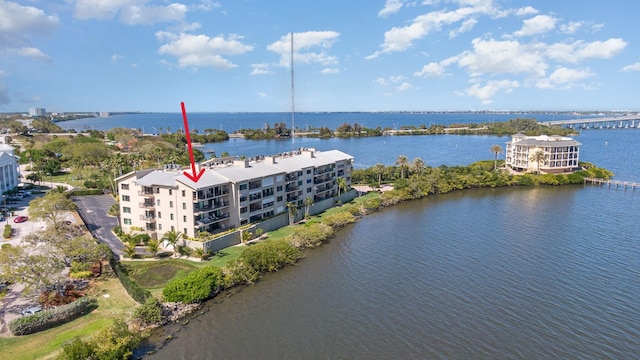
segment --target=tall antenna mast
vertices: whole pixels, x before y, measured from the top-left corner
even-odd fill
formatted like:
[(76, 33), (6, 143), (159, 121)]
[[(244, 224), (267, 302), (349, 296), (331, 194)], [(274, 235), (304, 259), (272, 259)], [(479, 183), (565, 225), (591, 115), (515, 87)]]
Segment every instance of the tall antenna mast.
[(291, 115), (292, 129), (291, 133), (292, 137), (292, 149), (295, 144), (295, 122), (294, 115), (295, 111), (294, 98), (294, 56), (293, 58), (294, 53), (293, 32), (289, 35), (291, 35)]

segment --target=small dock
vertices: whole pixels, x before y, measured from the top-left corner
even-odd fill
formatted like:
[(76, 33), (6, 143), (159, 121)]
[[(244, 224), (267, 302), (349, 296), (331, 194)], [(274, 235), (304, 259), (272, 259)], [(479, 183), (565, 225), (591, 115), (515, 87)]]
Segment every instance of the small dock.
[(640, 189), (640, 183), (634, 182), (614, 180), (609, 179), (589, 178), (584, 178), (585, 183), (590, 183), (595, 184), (601, 186), (605, 185), (609, 187), (622, 188), (626, 189), (629, 188), (633, 190)]

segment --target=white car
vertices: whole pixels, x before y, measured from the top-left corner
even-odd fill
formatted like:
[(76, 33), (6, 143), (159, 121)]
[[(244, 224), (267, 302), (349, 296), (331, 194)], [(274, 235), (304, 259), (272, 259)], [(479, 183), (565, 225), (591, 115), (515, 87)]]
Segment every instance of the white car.
[(34, 307), (23, 310), (22, 312), (21, 312), (23, 316), (33, 315), (37, 313), (42, 311), (42, 308), (40, 307)]

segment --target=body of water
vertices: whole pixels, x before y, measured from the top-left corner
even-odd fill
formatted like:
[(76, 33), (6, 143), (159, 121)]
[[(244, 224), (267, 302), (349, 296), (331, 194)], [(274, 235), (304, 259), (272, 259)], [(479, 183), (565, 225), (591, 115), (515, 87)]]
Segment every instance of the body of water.
[[(587, 185), (581, 186), (514, 188), (467, 190), (406, 203), (375, 213), (340, 231), (328, 244), (308, 252), (300, 264), (266, 276), (257, 285), (235, 290), (233, 296), (221, 296), (207, 303), (203, 314), (183, 325), (169, 326), (156, 333), (158, 340), (172, 334), (173, 338), (148, 358), (163, 359), (408, 359), (636, 359), (640, 351), (640, 226), (640, 192)], [(430, 165), (464, 165), (477, 160), (493, 159), (489, 147), (510, 140), (504, 137), (443, 135), (349, 139), (296, 139), (296, 146), (310, 146), (321, 150), (338, 149), (354, 155), (357, 168), (379, 163), (391, 165), (399, 154), (422, 158)], [(580, 159), (612, 170), (620, 180), (640, 182), (640, 130), (634, 129), (583, 131), (576, 139), (582, 143)], [(271, 154), (289, 150), (290, 142), (233, 140), (213, 145), (215, 149), (241, 155)]]

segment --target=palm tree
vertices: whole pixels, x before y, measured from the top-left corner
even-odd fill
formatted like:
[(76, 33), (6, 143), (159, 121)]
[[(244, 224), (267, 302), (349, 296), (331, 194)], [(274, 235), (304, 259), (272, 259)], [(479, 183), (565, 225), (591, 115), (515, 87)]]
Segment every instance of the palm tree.
[(313, 197), (308, 197), (304, 199), (305, 213), (305, 218), (309, 218), (309, 213), (310, 209), (314, 204), (314, 202)]
[(420, 174), (424, 172), (427, 168), (427, 166), (425, 162), (419, 157), (413, 159), (411, 166), (412, 171), (417, 174)]
[(540, 172), (540, 164), (541, 162), (545, 162), (546, 158), (546, 156), (542, 150), (538, 150), (532, 154), (530, 159), (537, 163), (537, 173), (539, 176)]
[(136, 253), (135, 245), (131, 243), (126, 243), (123, 249), (125, 255), (129, 257), (129, 258), (133, 258), (133, 257)]
[(153, 256), (155, 257), (158, 252), (159, 248), (159, 244), (158, 240), (154, 239), (150, 239), (147, 245), (147, 250), (152, 253)]
[(298, 211), (296, 204), (292, 202), (288, 202), (286, 205), (287, 208), (289, 213), (289, 225), (293, 225), (295, 220), (295, 216), (297, 215)]
[(183, 234), (174, 230), (167, 232), (163, 236), (162, 240), (167, 242), (167, 244), (172, 246), (174, 253), (176, 253), (176, 246), (179, 240), (179, 239), (183, 237)]
[(378, 187), (382, 186), (381, 185), (382, 175), (384, 174), (385, 168), (384, 164), (380, 163), (377, 163), (373, 168), (378, 177)]
[(336, 182), (338, 189), (338, 201), (340, 201), (341, 190), (346, 191), (347, 189), (347, 183), (345, 178), (344, 177), (341, 177), (337, 178)]
[(497, 163), (498, 155), (503, 153), (503, 150), (501, 146), (497, 144), (491, 145), (490, 152), (494, 154), (495, 158), (494, 159), (494, 171), (497, 170)]
[(407, 156), (405, 155), (399, 155), (394, 164), (397, 166), (399, 166), (401, 170), (401, 178), (404, 178), (404, 174), (405, 168), (407, 168), (409, 165), (409, 161)]

